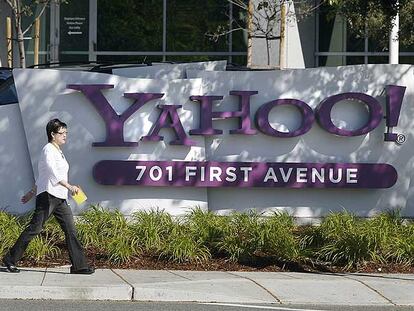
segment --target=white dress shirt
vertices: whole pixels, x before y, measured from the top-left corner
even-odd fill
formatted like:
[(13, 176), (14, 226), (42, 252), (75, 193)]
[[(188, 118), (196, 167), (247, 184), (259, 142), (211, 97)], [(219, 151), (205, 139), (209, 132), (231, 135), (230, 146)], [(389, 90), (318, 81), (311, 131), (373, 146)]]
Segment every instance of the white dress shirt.
[(36, 181), (37, 191), (37, 195), (45, 191), (54, 196), (58, 198), (64, 199), (68, 199), (68, 189), (58, 183), (61, 181), (68, 181), (68, 177), (69, 165), (64, 156), (62, 151), (55, 146), (51, 143), (49, 143), (44, 146), (38, 164), (38, 177)]

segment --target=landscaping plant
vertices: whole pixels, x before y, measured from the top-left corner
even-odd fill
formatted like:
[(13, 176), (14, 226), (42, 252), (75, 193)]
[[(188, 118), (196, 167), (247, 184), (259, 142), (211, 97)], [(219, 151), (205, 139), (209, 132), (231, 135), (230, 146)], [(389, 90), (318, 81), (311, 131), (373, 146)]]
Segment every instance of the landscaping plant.
[[(75, 220), (80, 239), (91, 255), (102, 260), (107, 260), (108, 264), (120, 266), (133, 263), (135, 259), (147, 257), (155, 261), (171, 262), (177, 264), (195, 264), (201, 266), (211, 260), (223, 260), (230, 263), (245, 264), (255, 266), (262, 260), (266, 265), (287, 262), (301, 264), (317, 264), (327, 268), (338, 267), (350, 271), (354, 271), (370, 264), (381, 265), (391, 264), (408, 267), (414, 264), (414, 223), (403, 219), (398, 211), (383, 212), (371, 218), (360, 218), (347, 211), (332, 213), (322, 218), (320, 225), (297, 225), (293, 217), (286, 213), (275, 213), (265, 216), (254, 211), (243, 213), (235, 212), (225, 217), (197, 207), (184, 216), (174, 217), (159, 209), (137, 212), (127, 217), (117, 210), (111, 210), (98, 206), (91, 206)], [(32, 240), (25, 255), (25, 259), (40, 262), (46, 259), (61, 257), (64, 235), (57, 221), (53, 217), (46, 224), (40, 235)], [(4, 254), (14, 243), (30, 218), (13, 216), (3, 211), (0, 215), (0, 257)]]

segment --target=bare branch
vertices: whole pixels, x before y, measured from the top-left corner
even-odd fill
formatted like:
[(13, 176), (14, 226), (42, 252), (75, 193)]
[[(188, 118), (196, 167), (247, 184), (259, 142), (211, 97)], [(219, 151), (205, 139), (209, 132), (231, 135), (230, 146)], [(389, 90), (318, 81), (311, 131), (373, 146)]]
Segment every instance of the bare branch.
[(23, 31), (23, 35), (25, 35), (32, 27), (35, 23), (36, 19), (40, 17), (44, 12), (48, 4), (48, 1), (45, 1), (41, 10), (38, 15), (34, 18), (32, 23)]
[(15, 5), (10, 1), (12, 0), (5, 0), (5, 2), (9, 5), (12, 10), (15, 10)]
[(228, 2), (237, 6), (242, 9), (247, 10), (248, 10), (248, 6), (244, 1), (240, 0), (228, 0)]
[(238, 27), (240, 28), (236, 28), (229, 30), (228, 30), (218, 33), (206, 33), (205, 35), (216, 42), (217, 42), (220, 37), (225, 36), (236, 31), (245, 30), (245, 28), (243, 27)]

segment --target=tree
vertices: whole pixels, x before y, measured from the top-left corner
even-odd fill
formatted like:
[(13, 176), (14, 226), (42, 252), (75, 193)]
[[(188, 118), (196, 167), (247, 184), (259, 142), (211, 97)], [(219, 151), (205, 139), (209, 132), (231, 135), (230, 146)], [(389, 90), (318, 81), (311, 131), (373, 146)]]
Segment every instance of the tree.
[[(246, 30), (249, 38), (256, 37), (266, 38), (268, 57), (268, 64), (270, 60), (269, 50), (269, 42), (275, 38), (279, 39), (280, 44), (279, 49), (283, 52), (283, 47), (284, 35), (283, 31), (286, 21), (293, 19), (300, 19), (307, 16), (317, 9), (322, 5), (327, 5), (331, 7), (332, 17), (339, 15), (343, 17), (353, 32), (363, 38), (367, 36), (382, 45), (386, 46), (391, 43), (398, 44), (397, 40), (403, 45), (408, 46), (414, 44), (414, 25), (411, 21), (414, 14), (414, 0), (323, 0), (315, 1), (316, 4), (312, 4), (312, 1), (304, 0), (226, 0), (241, 9), (245, 13), (244, 24), (233, 22), (238, 26), (229, 30), (222, 26), (216, 32), (208, 34), (211, 38), (216, 39), (220, 36), (226, 35), (231, 31)], [(402, 22), (399, 27), (398, 36), (390, 40), (389, 35), (395, 26), (396, 16), (398, 16)], [(248, 46), (248, 66), (251, 46), (251, 42)], [(289, 9), (290, 5), (295, 5), (295, 12)], [(283, 63), (283, 53), (280, 54), (280, 63)], [(287, 13), (285, 17), (283, 15), (283, 9)]]
[[(24, 35), (31, 29), (34, 24), (36, 19), (40, 17), (44, 12), (46, 8), (52, 1), (56, 3), (66, 3), (66, 0), (32, 0), (28, 1), (20, 0), (1, 0), (7, 4), (11, 11), (14, 21), (14, 25), (15, 31), (17, 35), (17, 41), (19, 53), (19, 61), (20, 67), (25, 68), (26, 64), (25, 52), (24, 43)], [(33, 17), (32, 21), (26, 29), (22, 29), (22, 17)], [(35, 9), (39, 4), (41, 7), (38, 14), (34, 14)]]
[[(349, 27), (355, 32), (364, 37), (368, 35), (373, 39), (385, 46), (389, 43), (391, 47), (393, 39), (395, 44), (401, 43), (404, 45), (412, 45), (414, 42), (414, 25), (411, 21), (414, 14), (414, 0), (329, 0), (330, 4), (333, 6), (335, 14), (343, 16), (348, 22)], [(390, 34), (396, 25), (399, 29), (397, 37), (390, 40), (386, 34)], [(399, 27), (396, 23), (396, 18), (398, 15), (402, 22)]]
[[(213, 32), (206, 34), (213, 40), (217, 40), (222, 36), (228, 35), (230, 32), (241, 31), (246, 31), (248, 36), (247, 59), (247, 65), (251, 67), (252, 43), (252, 38), (260, 38), (265, 39), (267, 56), (267, 65), (270, 66), (270, 45), (272, 40), (279, 40), (279, 65), (283, 68), (284, 58), (284, 48), (286, 23), (291, 20), (303, 18), (311, 14), (314, 10), (318, 8), (320, 4), (314, 4), (313, 1), (305, 0), (226, 0), (240, 9), (242, 15), (239, 19), (242, 23), (233, 18), (232, 22), (231, 29), (221, 25)], [(296, 7), (294, 11), (289, 8), (292, 6)], [(325, 2), (328, 0), (322, 0), (319, 2)]]

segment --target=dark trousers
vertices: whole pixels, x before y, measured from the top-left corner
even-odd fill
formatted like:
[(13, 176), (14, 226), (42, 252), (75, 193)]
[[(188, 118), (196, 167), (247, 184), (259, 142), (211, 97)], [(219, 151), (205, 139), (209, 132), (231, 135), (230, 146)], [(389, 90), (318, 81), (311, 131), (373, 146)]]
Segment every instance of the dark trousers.
[(75, 270), (86, 268), (88, 267), (87, 261), (81, 244), (78, 239), (71, 210), (66, 201), (66, 200), (58, 198), (46, 192), (44, 192), (36, 196), (36, 205), (34, 213), (31, 220), (14, 245), (4, 257), (4, 262), (15, 265), (22, 257), (30, 241), (40, 233), (45, 223), (53, 213), (65, 235), (65, 238), (69, 253), (70, 259), (72, 266)]

